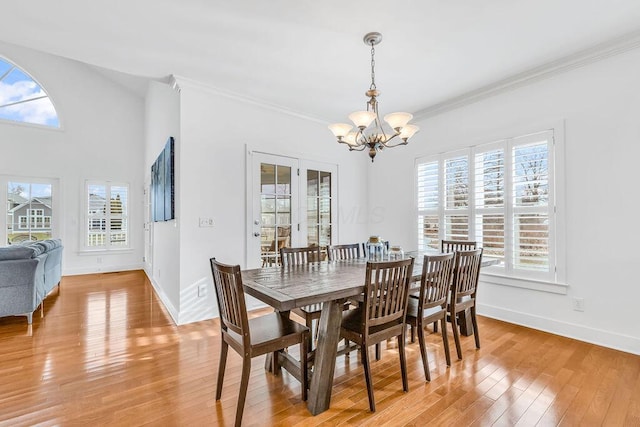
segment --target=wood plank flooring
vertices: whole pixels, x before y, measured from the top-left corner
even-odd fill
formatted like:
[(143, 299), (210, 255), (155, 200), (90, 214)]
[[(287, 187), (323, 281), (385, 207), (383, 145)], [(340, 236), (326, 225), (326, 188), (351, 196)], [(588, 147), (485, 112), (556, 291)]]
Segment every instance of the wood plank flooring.
[[(25, 317), (0, 317), (0, 426), (107, 425), (140, 426), (170, 426), (233, 425), (240, 377), (240, 357), (230, 350), (222, 399), (215, 402), (215, 386), (220, 347), (219, 326), (217, 319), (176, 327), (159, 302), (143, 271), (64, 277), (58, 294), (56, 290), (45, 300), (44, 318), (34, 314), (33, 326), (27, 326)], [(277, 377), (265, 372), (263, 358), (254, 358), (243, 422), (247, 426), (307, 426), (332, 425), (419, 426), (426, 425), (575, 426), (640, 426), (640, 357), (486, 318), (479, 318), (482, 348), (476, 351), (473, 337), (462, 337), (464, 359), (446, 367), (440, 335), (427, 335), (432, 381), (425, 383), (418, 344), (407, 343), (407, 354), (410, 392), (403, 394), (396, 345), (392, 341), (383, 346), (382, 360), (371, 363), (377, 412), (369, 412), (363, 372), (356, 352), (337, 359), (331, 409), (313, 418), (300, 400), (300, 384), (286, 372)], [(251, 314), (256, 316), (270, 311), (265, 309)]]

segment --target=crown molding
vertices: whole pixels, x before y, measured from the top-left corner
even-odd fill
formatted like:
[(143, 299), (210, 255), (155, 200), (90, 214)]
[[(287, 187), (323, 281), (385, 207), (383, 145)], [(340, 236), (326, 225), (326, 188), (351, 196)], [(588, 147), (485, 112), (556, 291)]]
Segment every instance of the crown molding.
[(251, 97), (208, 85), (199, 81), (192, 79), (172, 74), (169, 78), (169, 83), (172, 88), (178, 92), (187, 87), (191, 88), (244, 103), (256, 106), (283, 114), (326, 125), (328, 121), (309, 115), (300, 113), (285, 107), (264, 101), (260, 99)]
[(550, 62), (477, 89), (417, 111), (414, 115), (415, 119), (424, 119), (486, 99), (493, 96), (525, 86), (529, 84), (553, 77), (560, 74), (633, 50), (640, 47), (640, 30), (602, 43)]

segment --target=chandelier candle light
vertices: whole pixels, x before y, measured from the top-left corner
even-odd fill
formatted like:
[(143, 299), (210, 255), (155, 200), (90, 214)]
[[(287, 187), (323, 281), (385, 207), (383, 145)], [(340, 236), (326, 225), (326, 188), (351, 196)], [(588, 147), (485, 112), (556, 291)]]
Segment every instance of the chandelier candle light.
[[(376, 89), (375, 78), (375, 46), (381, 42), (383, 34), (376, 32), (370, 32), (365, 35), (363, 40), (366, 44), (371, 46), (371, 85), (365, 95), (370, 98), (367, 102), (366, 111), (355, 111), (348, 116), (355, 126), (355, 131), (351, 124), (339, 123), (329, 125), (329, 129), (333, 132), (339, 143), (347, 144), (350, 151), (362, 151), (369, 147), (369, 155), (373, 163), (376, 153), (384, 148), (391, 148), (407, 144), (409, 139), (419, 130), (418, 126), (407, 123), (413, 118), (412, 114), (404, 112), (391, 113), (384, 116), (384, 121), (390, 126), (391, 130), (385, 130), (379, 116), (377, 96), (381, 93)], [(389, 143), (398, 136), (401, 142)]]

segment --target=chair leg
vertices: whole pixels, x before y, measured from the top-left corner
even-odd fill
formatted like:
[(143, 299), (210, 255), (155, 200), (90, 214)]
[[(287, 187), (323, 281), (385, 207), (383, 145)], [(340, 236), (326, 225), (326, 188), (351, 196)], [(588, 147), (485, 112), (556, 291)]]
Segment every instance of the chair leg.
[(438, 324), (436, 320), (433, 324), (433, 330), (434, 332), (438, 332)]
[(218, 375), (217, 383), (216, 396), (216, 400), (220, 400), (221, 396), (224, 377), (225, 372), (227, 355), (228, 351), (228, 346), (223, 337), (222, 342), (220, 356)]
[(446, 325), (446, 314), (441, 320), (441, 325), (443, 342), (447, 366), (451, 366), (451, 359), (449, 346), (447, 330)]
[(306, 325), (309, 329), (309, 334), (307, 334), (307, 347), (308, 347), (310, 351), (313, 347), (313, 337), (317, 335), (317, 330), (314, 334), (313, 324), (314, 326), (314, 321), (310, 317), (306, 317), (305, 322)]
[(415, 343), (415, 331), (417, 323), (417, 321), (416, 320), (416, 324), (411, 323), (411, 343)]
[(424, 329), (421, 324), (418, 331), (418, 337), (420, 349), (426, 381), (430, 381), (430, 371), (429, 367), (424, 334)]
[(462, 358), (462, 353), (459, 333), (457, 321), (457, 313), (451, 313), (451, 323), (453, 331), (454, 338), (458, 359), (461, 360)]
[(371, 412), (375, 412), (375, 404), (373, 390), (373, 386), (371, 374), (368, 353), (368, 347), (365, 343), (361, 346), (362, 350), (361, 355), (364, 368), (365, 379), (367, 388), (369, 403), (370, 408)]
[(311, 332), (304, 332), (301, 339), (300, 348), (301, 370), (301, 381), (302, 397), (302, 401), (306, 401), (308, 396), (308, 366), (307, 359), (309, 348), (307, 347), (308, 341), (307, 337)]
[(470, 311), (472, 320), (473, 330), (475, 340), (476, 348), (479, 349), (480, 347), (480, 341), (477, 322), (475, 305), (471, 307)]
[(236, 411), (235, 426), (237, 427), (241, 427), (242, 418), (244, 409), (250, 374), (251, 366), (251, 358), (247, 356), (243, 356), (243, 361), (242, 374), (238, 402)]
[(400, 359), (401, 373), (403, 385), (403, 391), (407, 393), (409, 389), (408, 386), (408, 382), (406, 361), (405, 346), (405, 341), (404, 328), (403, 333), (397, 337), (398, 341), (399, 353)]
[(376, 343), (375, 346), (375, 357), (378, 362), (381, 358), (381, 343)]

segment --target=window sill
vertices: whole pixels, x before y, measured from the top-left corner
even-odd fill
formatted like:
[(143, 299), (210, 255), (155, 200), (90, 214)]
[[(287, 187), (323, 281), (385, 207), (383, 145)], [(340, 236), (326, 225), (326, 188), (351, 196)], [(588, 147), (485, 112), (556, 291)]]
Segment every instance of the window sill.
[(102, 248), (100, 249), (84, 249), (77, 252), (78, 255), (82, 256), (105, 255), (114, 255), (134, 253), (134, 249), (130, 248), (106, 249)]
[(568, 290), (568, 285), (560, 283), (546, 281), (528, 278), (515, 277), (492, 273), (481, 272), (480, 277), (480, 281), (490, 284), (503, 286), (507, 286), (527, 289), (550, 293), (566, 295)]

